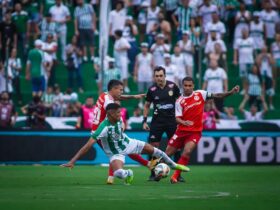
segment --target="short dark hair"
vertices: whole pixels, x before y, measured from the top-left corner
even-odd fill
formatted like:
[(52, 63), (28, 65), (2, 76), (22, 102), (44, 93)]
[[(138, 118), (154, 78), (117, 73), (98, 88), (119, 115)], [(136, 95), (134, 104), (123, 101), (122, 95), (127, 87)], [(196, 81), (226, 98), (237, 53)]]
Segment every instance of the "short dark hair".
[(182, 84), (186, 81), (192, 81), (193, 85), (194, 83), (194, 81), (192, 77), (186, 76), (188, 77), (183, 78), (182, 83)]
[(119, 36), (117, 37), (122, 37), (123, 31), (121, 30), (116, 30), (115, 33), (115, 35)]
[(156, 71), (157, 72), (162, 71), (164, 72), (164, 75), (166, 75), (166, 71), (164, 67), (162, 66), (156, 66), (154, 69), (154, 75)]
[(113, 79), (111, 80), (110, 80), (107, 86), (107, 90), (109, 91), (113, 88), (117, 86), (122, 85), (123, 87), (123, 83), (122, 82), (118, 80)]
[(107, 105), (106, 110), (107, 111), (112, 110), (116, 110), (120, 108), (121, 106), (119, 104), (115, 103), (111, 103)]

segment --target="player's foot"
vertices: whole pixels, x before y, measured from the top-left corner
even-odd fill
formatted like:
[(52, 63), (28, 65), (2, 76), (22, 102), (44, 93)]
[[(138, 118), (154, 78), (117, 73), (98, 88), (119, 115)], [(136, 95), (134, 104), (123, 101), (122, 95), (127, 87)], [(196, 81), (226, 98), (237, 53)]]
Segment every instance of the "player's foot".
[(186, 182), (184, 178), (180, 175), (177, 179), (178, 183), (179, 182), (185, 183)]
[(134, 176), (133, 175), (133, 171), (130, 169), (128, 169), (128, 175), (125, 179), (124, 182), (126, 185), (130, 185), (132, 183)]
[(173, 184), (179, 183), (178, 182), (178, 180), (174, 177), (172, 176), (170, 179), (170, 183)]
[(112, 185), (114, 182), (114, 176), (108, 176), (107, 180), (107, 184), (110, 185)]
[(162, 158), (158, 158), (156, 159), (150, 160), (147, 166), (149, 166), (147, 167), (151, 170), (155, 168), (155, 166), (159, 164)]
[(189, 172), (190, 170), (191, 169), (186, 166), (180, 164), (176, 164), (175, 168), (176, 170), (180, 170), (185, 172)]

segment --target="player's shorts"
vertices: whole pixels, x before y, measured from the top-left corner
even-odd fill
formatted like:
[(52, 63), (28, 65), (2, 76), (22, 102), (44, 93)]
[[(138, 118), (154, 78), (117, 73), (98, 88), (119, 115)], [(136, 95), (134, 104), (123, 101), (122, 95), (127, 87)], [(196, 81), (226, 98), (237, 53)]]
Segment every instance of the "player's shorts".
[(239, 76), (242, 78), (246, 77), (245, 78), (249, 77), (248, 76), (248, 73), (250, 70), (252, 66), (252, 64), (239, 64)]
[(119, 160), (125, 163), (125, 157), (130, 154), (141, 154), (144, 147), (146, 143), (142, 141), (134, 139), (130, 139), (128, 146), (126, 148), (122, 153), (118, 154), (108, 155), (108, 157), (110, 161), (110, 163), (115, 160)]
[(193, 142), (197, 145), (202, 135), (203, 134), (199, 131), (184, 131), (176, 130), (176, 131), (172, 138), (169, 140), (168, 145), (169, 146), (174, 147), (178, 149), (180, 149), (184, 148), (185, 144), (189, 142)]
[(92, 29), (79, 29), (79, 34), (80, 32), (79, 39), (79, 44), (81, 47), (86, 46), (92, 46), (90, 47), (94, 46), (94, 33)]
[(184, 60), (186, 65), (192, 67), (194, 65), (193, 56), (193, 55), (188, 53), (184, 53)]
[(172, 137), (175, 132), (177, 127), (176, 123), (172, 124), (158, 125), (160, 124), (155, 122), (151, 124), (150, 129), (148, 142), (150, 143), (155, 142), (160, 142), (162, 138), (164, 132), (165, 133), (166, 133), (169, 140)]
[(122, 79), (127, 79), (128, 77), (128, 58), (126, 57), (120, 57), (119, 60), (116, 61), (116, 66), (120, 69), (121, 73), (121, 79), (124, 80)]

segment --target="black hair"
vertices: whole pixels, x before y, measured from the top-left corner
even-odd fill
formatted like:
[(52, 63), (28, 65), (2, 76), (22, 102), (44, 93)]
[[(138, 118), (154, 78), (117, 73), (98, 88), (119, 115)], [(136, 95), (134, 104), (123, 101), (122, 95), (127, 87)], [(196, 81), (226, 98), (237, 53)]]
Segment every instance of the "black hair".
[(117, 37), (122, 37), (123, 32), (121, 31), (123, 30), (116, 30), (115, 33), (115, 35), (119, 36)]
[(164, 72), (164, 75), (166, 75), (166, 71), (164, 67), (162, 66), (156, 66), (154, 69), (154, 75), (156, 71), (157, 72), (162, 71)]
[(182, 83), (182, 84), (186, 81), (192, 81), (193, 85), (194, 83), (194, 81), (192, 77), (186, 76), (188, 77), (183, 78)]
[(110, 80), (107, 86), (107, 90), (109, 91), (113, 88), (117, 86), (122, 85), (123, 87), (123, 83), (122, 82), (118, 80), (113, 79), (111, 80)]
[(120, 108), (121, 106), (119, 104), (115, 103), (112, 103), (108, 104), (106, 108), (106, 112), (110, 110), (116, 110)]

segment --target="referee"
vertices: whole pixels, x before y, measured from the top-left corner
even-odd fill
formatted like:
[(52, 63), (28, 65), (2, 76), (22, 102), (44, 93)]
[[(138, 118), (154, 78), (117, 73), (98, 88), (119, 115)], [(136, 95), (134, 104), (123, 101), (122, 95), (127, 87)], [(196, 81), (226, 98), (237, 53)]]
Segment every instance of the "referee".
[[(146, 96), (146, 101), (144, 106), (143, 117), (144, 115), (143, 122), (143, 129), (149, 131), (149, 138), (148, 140), (151, 145), (158, 148), (164, 132), (167, 134), (168, 139), (170, 139), (176, 131), (177, 125), (175, 117), (175, 104), (176, 100), (180, 95), (180, 91), (177, 85), (173, 82), (166, 80), (166, 72), (164, 67), (159, 66), (154, 69), (154, 79), (155, 83), (148, 89)], [(149, 114), (150, 107), (153, 102), (154, 110), (151, 123), (151, 128), (147, 123), (147, 117)], [(155, 176), (152, 170), (151, 176), (149, 177), (149, 181), (155, 181)]]

